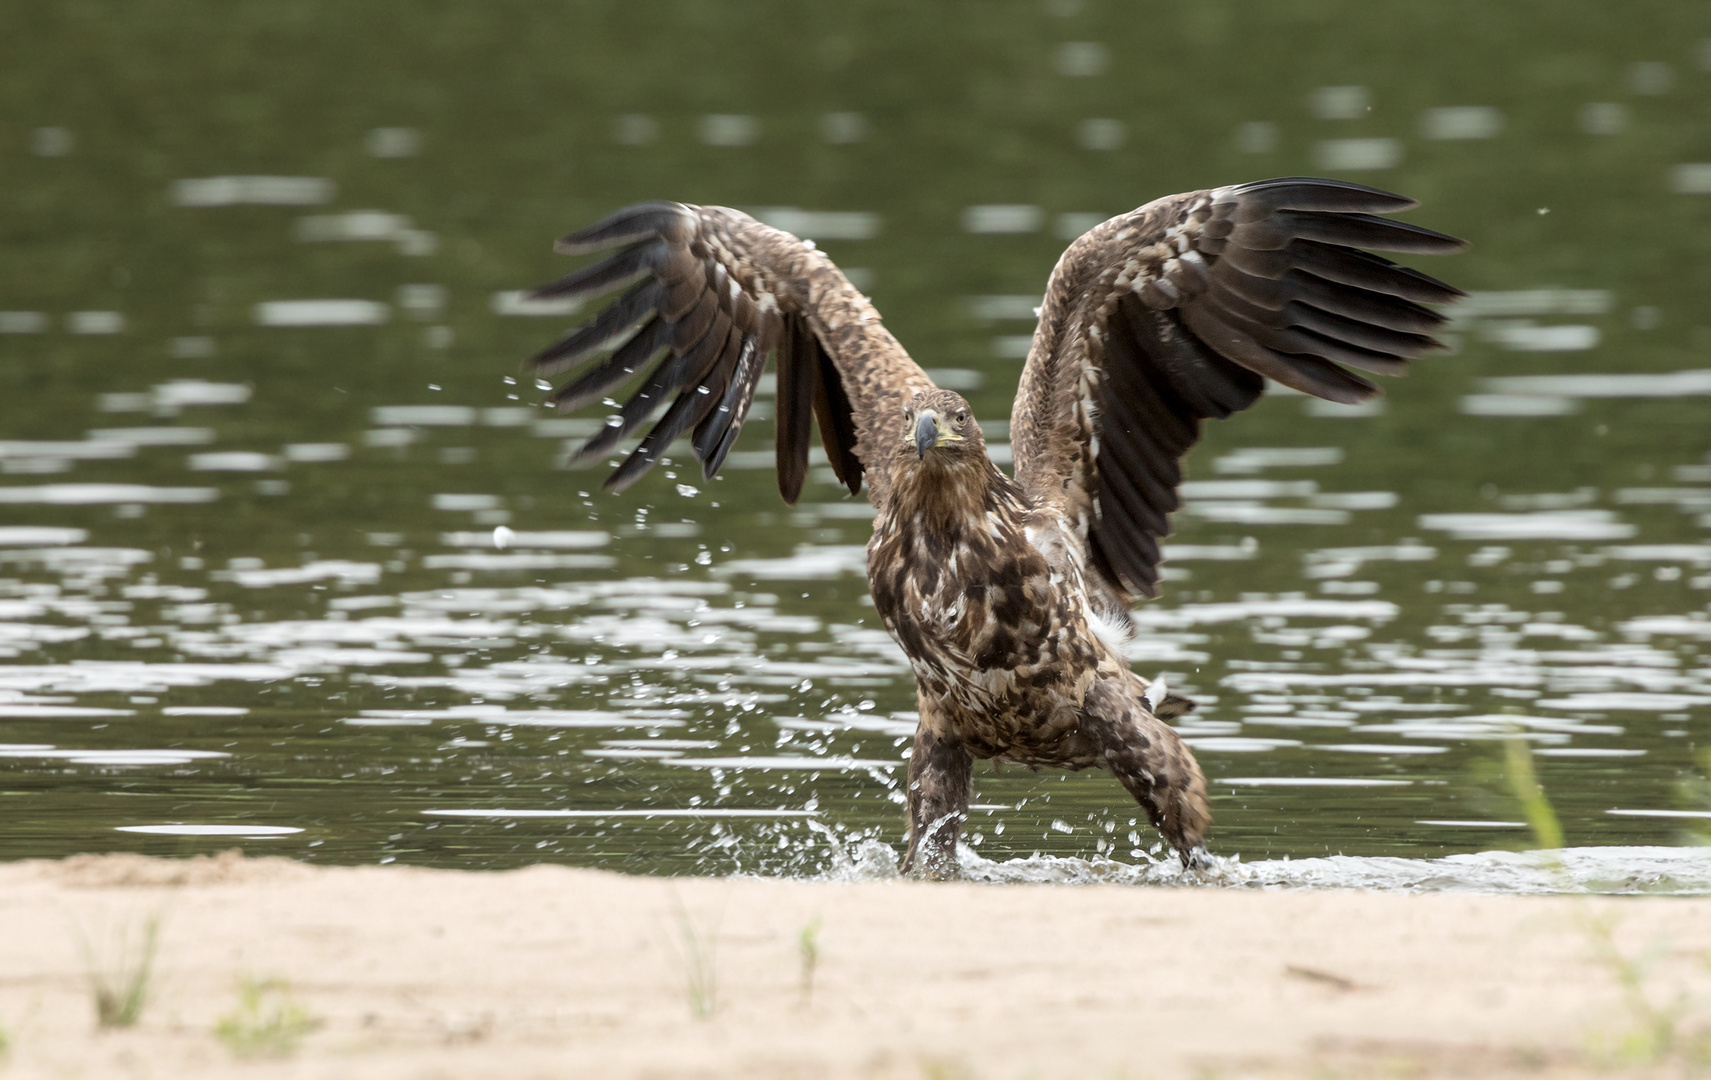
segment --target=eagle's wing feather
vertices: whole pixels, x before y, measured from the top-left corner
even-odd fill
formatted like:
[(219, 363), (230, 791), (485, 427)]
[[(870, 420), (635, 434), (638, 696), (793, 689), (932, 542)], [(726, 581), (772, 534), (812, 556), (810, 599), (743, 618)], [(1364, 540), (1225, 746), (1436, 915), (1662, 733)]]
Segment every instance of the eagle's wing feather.
[(629, 286), (616, 300), (532, 359), (535, 372), (546, 377), (582, 367), (553, 397), (560, 411), (572, 411), (614, 393), (643, 370), (647, 372), (609, 423), (577, 452), (581, 459), (603, 455), (647, 427), (643, 439), (605, 482), (620, 491), (645, 473), (675, 439), (687, 433), (708, 478), (720, 469), (748, 414), (770, 353), (777, 355), (777, 482), (786, 501), (794, 503), (807, 476), (811, 424), (817, 419), (825, 450), (839, 479), (855, 494), (865, 477), (875, 505), (884, 498), (904, 400), (933, 384), (882, 325), (873, 307), (826, 256), (804, 241), (731, 209), (656, 202), (632, 206), (557, 242), (557, 251), (576, 255), (620, 246), (620, 250), (530, 294), (538, 298), (589, 299)]
[(1444, 304), (1462, 295), (1455, 288), (1359, 248), (1416, 253), (1456, 252), (1463, 242), (1420, 227), (1375, 216), (1412, 208), (1414, 201), (1364, 186), (1330, 180), (1287, 178), (1171, 196), (1096, 226), (1069, 247), (1052, 274), (1011, 420), (1016, 477), (1040, 507), (1059, 509), (1070, 537), (1116, 599), (1157, 595), (1159, 539), (1169, 534), (1168, 514), (1177, 509), (1182, 456), (1198, 440), (1201, 422), (1247, 408), (1263, 393), (1265, 378), (1331, 401), (1356, 404), (1380, 391), (1348, 368), (1403, 375), (1409, 359), (1441, 346), (1432, 335), (1445, 318), (1422, 304)]

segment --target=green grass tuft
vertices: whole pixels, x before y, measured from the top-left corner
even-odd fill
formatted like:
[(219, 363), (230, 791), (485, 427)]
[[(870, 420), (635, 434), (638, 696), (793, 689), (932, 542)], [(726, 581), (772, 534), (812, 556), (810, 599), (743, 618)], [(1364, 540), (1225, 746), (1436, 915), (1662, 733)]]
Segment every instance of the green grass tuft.
[(1564, 835), (1557, 815), (1538, 780), (1533, 764), (1531, 748), (1527, 741), (1518, 735), (1512, 735), (1505, 742), (1505, 759), (1507, 780), (1512, 791), (1521, 803), (1524, 815), (1532, 832), (1536, 848), (1559, 851), (1564, 845)]
[(1681, 1049), (1677, 1026), (1684, 1010), (1682, 1001), (1666, 1008), (1655, 1005), (1646, 987), (1647, 977), (1660, 949), (1655, 942), (1652, 950), (1633, 956), (1625, 955), (1613, 939), (1619, 920), (1610, 912), (1595, 912), (1586, 907), (1580, 914), (1581, 927), (1597, 958), (1620, 986), (1633, 1026), (1612, 1040), (1607, 1038), (1593, 1043), (1602, 1056), (1616, 1058), (1628, 1063), (1652, 1063), (1669, 1057)]
[(695, 1019), (710, 1019), (718, 1009), (717, 922), (708, 930), (699, 928), (684, 906), (681, 898), (673, 891), (673, 901), (678, 931), (678, 952), (685, 971), (687, 997), (690, 1013)]
[(816, 971), (820, 956), (818, 938), (822, 923), (821, 917), (817, 916), (800, 929), (798, 936), (798, 949), (800, 961), (800, 988), (804, 1004), (811, 1003)]
[(141, 941), (133, 945), (128, 929), (121, 928), (115, 947), (115, 954), (111, 967), (98, 960), (87, 937), (82, 940), (86, 971), (99, 1029), (115, 1029), (133, 1026), (139, 1021), (147, 1003), (157, 948), (160, 920), (158, 915), (151, 915), (143, 923)]
[[(1649, 1066), (1673, 1060), (1695, 1068), (1711, 1065), (1711, 1030), (1683, 1031), (1683, 1020), (1688, 1010), (1685, 999), (1663, 1006), (1656, 1005), (1647, 985), (1652, 966), (1662, 949), (1661, 943), (1633, 956), (1623, 952), (1614, 939), (1619, 919), (1612, 911), (1596, 912), (1582, 897), (1576, 919), (1598, 962), (1619, 985), (1632, 1026), (1614, 1035), (1601, 1033), (1588, 1041), (1595, 1055), (1612, 1064)], [(1555, 851), (1564, 848), (1564, 835), (1556, 811), (1538, 780), (1527, 741), (1515, 734), (1505, 741), (1505, 772), (1509, 787), (1520, 802), (1537, 848)], [(1711, 778), (1711, 755), (1707, 755), (1707, 775)], [(1561, 874), (1565, 868), (1559, 861), (1555, 866)], [(1567, 875), (1562, 873), (1562, 885), (1567, 888)]]
[[(1701, 752), (1701, 773), (1686, 778), (1679, 785), (1680, 800), (1690, 809), (1711, 810), (1711, 749)], [(1711, 844), (1711, 820), (1698, 820), (1687, 826), (1685, 840), (1697, 844)]]
[(293, 999), (287, 983), (277, 979), (258, 979), (245, 977), (239, 985), (239, 1004), (235, 1010), (219, 1019), (213, 1031), (234, 1055), (245, 1058), (281, 1058), (289, 1056), (297, 1050), (305, 1036), (319, 1026), (319, 1022)]

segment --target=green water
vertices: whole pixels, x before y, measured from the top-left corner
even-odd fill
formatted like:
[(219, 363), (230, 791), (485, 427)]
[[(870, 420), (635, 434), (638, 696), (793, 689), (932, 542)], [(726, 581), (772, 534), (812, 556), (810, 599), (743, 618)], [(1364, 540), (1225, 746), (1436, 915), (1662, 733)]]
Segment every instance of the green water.
[[(621, 497), (562, 467), (565, 442), (599, 418), (553, 418), (518, 365), (569, 319), (505, 314), (503, 295), (564, 272), (552, 237), (640, 198), (868, 214), (870, 237), (818, 240), (865, 288), (913, 355), (965, 391), (1000, 445), (1029, 321), (988, 315), (1027, 308), (1074, 227), (1166, 193), (1271, 175), (1327, 172), (1420, 197), (1411, 219), (1471, 239), (1470, 253), (1426, 267), (1478, 295), (1456, 322), (1457, 353), (1429, 359), (1372, 415), (1276, 396), (1209, 433), (1188, 464), (1194, 481), (1272, 481), (1262, 490), (1191, 489), (1164, 600), (1145, 609), (1135, 663), (1207, 703), (1183, 728), (1214, 785), (1214, 849), (1250, 860), (1330, 854), (1431, 856), (1523, 844), (1491, 737), (1523, 724), (1573, 845), (1674, 844), (1705, 819), (1609, 813), (1708, 810), (1688, 786), (1711, 739), (1711, 324), (1703, 316), (1711, 222), (1711, 13), (1690, 5), (1053, 2), (1045, 5), (14, 3), (0, 10), (0, 858), (112, 849), (182, 854), (241, 844), (316, 860), (491, 867), (554, 860), (648, 872), (810, 872), (828, 865), (831, 836), (901, 841), (896, 789), (914, 695), (906, 666), (875, 625), (859, 566), (868, 523), (821, 469), (798, 508), (783, 507), (765, 468), (771, 425), (753, 422), (720, 480), (665, 467)], [(971, 832), (983, 856), (1141, 859), (1157, 840), (1107, 775), (978, 774)], [(275, 326), (261, 304), (336, 299), (374, 325)], [(1036, 207), (1033, 232), (968, 232), (968, 207)], [(310, 178), (282, 188), (180, 182), (254, 176)], [(501, 524), (534, 539), (499, 552), (487, 538)], [(1491, 382), (1558, 375), (1623, 376), (1611, 382)]]

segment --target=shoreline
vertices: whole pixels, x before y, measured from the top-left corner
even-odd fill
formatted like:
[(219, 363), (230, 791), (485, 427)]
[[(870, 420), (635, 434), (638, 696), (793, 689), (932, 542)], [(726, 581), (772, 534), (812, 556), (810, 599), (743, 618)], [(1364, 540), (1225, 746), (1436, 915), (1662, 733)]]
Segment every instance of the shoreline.
[[(1591, 1043), (1617, 1044), (1643, 1020), (1624, 1001), (1619, 960), (1660, 948), (1641, 985), (1658, 1006), (1687, 1002), (1675, 1029), (1684, 1038), (1711, 1027), (1711, 897), (1598, 897), (1295, 890), (787, 881), (744, 878), (647, 878), (553, 866), (494, 872), (385, 867), (322, 867), (230, 852), (181, 860), (107, 854), (0, 866), (0, 1025), (10, 1045), (5, 1076), (223, 1077), (242, 1067), (277, 1076), (404, 1077), (468, 1076), (993, 1078), (1372, 1075), (1588, 1075), (1602, 1067)], [(111, 966), (126, 931), (134, 946), (150, 916), (161, 920), (149, 1001), (136, 1027), (95, 1036), (84, 948)], [(288, 1005), (316, 1022), (288, 1057), (239, 1060), (230, 1046), (245, 1021), (239, 986), (250, 978), (266, 1010)], [(694, 1018), (687, 976), (697, 953), (714, 984), (712, 1016)], [(812, 990), (804, 988), (804, 934), (813, 944)], [(1637, 1063), (1646, 1072), (1679, 1068), (1673, 1059)]]

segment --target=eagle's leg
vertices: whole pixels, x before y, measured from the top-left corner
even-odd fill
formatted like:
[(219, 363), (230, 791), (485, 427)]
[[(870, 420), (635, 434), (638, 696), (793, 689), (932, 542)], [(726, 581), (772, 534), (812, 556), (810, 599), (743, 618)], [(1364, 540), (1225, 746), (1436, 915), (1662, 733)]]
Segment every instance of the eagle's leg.
[(907, 802), (910, 830), (908, 852), (902, 866), (903, 873), (936, 880), (958, 877), (956, 846), (967, 812), (973, 759), (961, 740), (935, 723), (937, 718), (924, 700), (908, 769)]
[(1082, 731), (1095, 739), (1106, 766), (1145, 810), (1154, 825), (1188, 868), (1203, 868), (1211, 864), (1203, 840), (1211, 821), (1205, 780), (1196, 760), (1174, 730), (1153, 715), (1137, 697), (1111, 681), (1101, 681), (1089, 691)]

